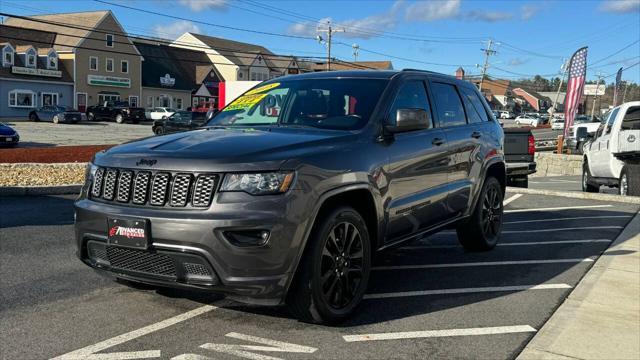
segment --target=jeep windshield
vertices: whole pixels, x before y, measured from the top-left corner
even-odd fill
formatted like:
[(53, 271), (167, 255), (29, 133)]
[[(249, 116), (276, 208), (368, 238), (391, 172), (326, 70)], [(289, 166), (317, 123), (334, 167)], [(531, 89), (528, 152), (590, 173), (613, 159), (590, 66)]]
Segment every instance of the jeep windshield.
[(275, 81), (261, 85), (243, 94), (228, 105), (207, 123), (207, 126), (239, 127), (256, 126), (276, 126), (309, 127), (333, 130), (354, 130), (362, 128), (369, 120), (370, 116), (389, 80), (381, 79), (335, 79), (292, 80), (279, 82)]

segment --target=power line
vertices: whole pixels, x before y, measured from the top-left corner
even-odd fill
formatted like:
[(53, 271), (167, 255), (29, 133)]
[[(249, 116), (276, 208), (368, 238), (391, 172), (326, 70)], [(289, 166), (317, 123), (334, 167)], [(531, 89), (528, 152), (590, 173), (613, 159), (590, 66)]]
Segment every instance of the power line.
[(590, 64), (588, 65), (592, 66), (597, 64), (614, 56), (620, 53), (634, 45), (639, 43), (640, 41), (640, 39), (637, 40), (627, 45), (621, 49), (605, 57)]

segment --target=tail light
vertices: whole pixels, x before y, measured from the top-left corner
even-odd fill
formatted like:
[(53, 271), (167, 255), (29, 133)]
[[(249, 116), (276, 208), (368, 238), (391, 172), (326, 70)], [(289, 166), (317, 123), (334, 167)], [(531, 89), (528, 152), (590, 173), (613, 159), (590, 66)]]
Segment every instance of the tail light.
[(535, 153), (535, 142), (534, 137), (533, 135), (529, 135), (528, 138), (528, 154), (530, 155), (534, 155)]

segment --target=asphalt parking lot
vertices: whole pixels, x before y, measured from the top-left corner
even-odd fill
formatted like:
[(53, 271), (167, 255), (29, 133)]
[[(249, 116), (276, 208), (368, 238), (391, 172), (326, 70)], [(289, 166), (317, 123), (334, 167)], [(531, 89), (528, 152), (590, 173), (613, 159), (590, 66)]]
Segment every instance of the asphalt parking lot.
[(77, 124), (54, 124), (49, 122), (7, 121), (6, 123), (17, 131), (20, 135), (20, 142), (18, 147), (34, 147), (53, 146), (76, 145), (91, 145), (118, 144), (140, 138), (154, 135), (151, 129), (152, 122), (146, 122), (138, 124), (106, 122), (101, 121), (95, 122), (83, 121)]
[(0, 201), (0, 318), (1, 359), (77, 358), (87, 359), (146, 358), (179, 359), (293, 359), (316, 358), (345, 359), (420, 358), (470, 358), (495, 359), (514, 358), (554, 312), (598, 257), (638, 211), (637, 205), (534, 195), (508, 194), (502, 241), (493, 251), (482, 253), (464, 253), (452, 231), (446, 231), (387, 253), (375, 267), (366, 299), (357, 316), (337, 328), (299, 323), (280, 308), (251, 307), (226, 301), (207, 294), (178, 291), (131, 288), (100, 276), (74, 257), (72, 196), (5, 198)]
[[(582, 186), (581, 184), (582, 178), (579, 174), (578, 176), (556, 176), (534, 177), (529, 177), (529, 188), (535, 189), (560, 191), (569, 192), (582, 192)], [(600, 186), (600, 193), (613, 194), (618, 194), (620, 189), (606, 186)]]

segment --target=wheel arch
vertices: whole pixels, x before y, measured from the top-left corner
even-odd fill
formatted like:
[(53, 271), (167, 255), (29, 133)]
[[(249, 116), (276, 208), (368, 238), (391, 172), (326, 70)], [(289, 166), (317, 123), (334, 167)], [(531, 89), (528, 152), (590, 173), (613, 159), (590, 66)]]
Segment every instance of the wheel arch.
[(359, 212), (365, 221), (369, 235), (371, 244), (372, 256), (379, 247), (381, 230), (380, 211), (376, 205), (374, 193), (368, 183), (359, 183), (344, 186), (328, 191), (321, 195), (318, 200), (307, 225), (301, 244), (285, 288), (284, 299), (288, 293), (292, 283), (298, 272), (301, 261), (309, 247), (309, 239), (320, 218), (332, 208), (336, 206), (345, 205), (350, 206)]

